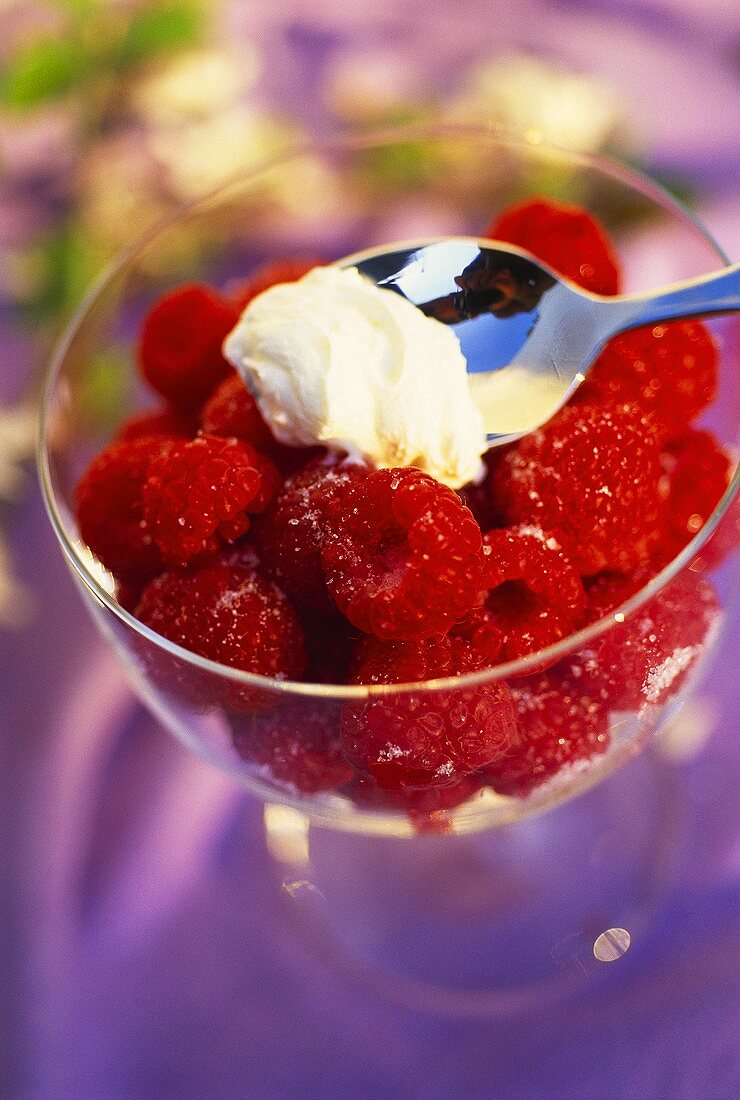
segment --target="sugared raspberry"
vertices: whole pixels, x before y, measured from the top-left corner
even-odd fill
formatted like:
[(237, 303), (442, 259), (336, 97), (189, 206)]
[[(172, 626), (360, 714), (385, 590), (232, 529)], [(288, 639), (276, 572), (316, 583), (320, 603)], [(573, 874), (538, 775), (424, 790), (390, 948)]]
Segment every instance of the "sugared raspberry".
[(587, 576), (606, 569), (628, 571), (646, 559), (657, 532), (660, 504), (656, 488), (660, 477), (659, 444), (648, 424), (629, 410), (613, 407), (570, 407), (563, 410), (556, 418), (510, 448), (494, 472), (490, 484), (494, 499), (512, 524), (533, 522), (556, 534), (578, 572)]
[(255, 451), (248, 443), (212, 436), (203, 436), (194, 440), (171, 445), (167, 452), (151, 465), (144, 491), (144, 517), (166, 564), (183, 566), (192, 559), (217, 552), (221, 544), (233, 542), (244, 534), (250, 525), (247, 513), (258, 513), (267, 506), (279, 483), (279, 476), (269, 460)]
[(629, 574), (607, 571), (587, 579), (585, 583), (586, 599), (581, 625), (585, 625), (599, 620), (628, 600), (649, 582), (656, 572), (648, 566), (641, 566)]
[[(713, 587), (706, 581), (687, 570), (670, 583), (656, 596), (623, 622), (618, 621), (591, 643), (583, 653), (584, 681), (588, 680), (588, 690), (613, 710), (633, 710), (645, 703), (663, 703), (677, 691), (700, 653), (709, 633), (719, 616), (719, 603)], [(614, 610), (636, 593), (636, 578), (615, 576), (603, 578), (588, 591), (589, 617), (594, 621)]]
[(100, 560), (117, 578), (134, 582), (151, 577), (163, 567), (162, 558), (144, 514), (143, 492), (152, 463), (167, 454), (173, 442), (164, 437), (145, 437), (129, 441), (113, 443), (94, 458), (78, 484), (75, 497), (76, 512), (81, 537)]
[(201, 425), (204, 433), (225, 437), (233, 437), (252, 444), (257, 449), (266, 451), (275, 446), (275, 441), (261, 415), (255, 400), (240, 377), (235, 374), (223, 380), (217, 387), (203, 407), (201, 415)]
[(524, 795), (568, 765), (587, 760), (604, 752), (610, 743), (606, 710), (598, 700), (584, 690), (580, 678), (574, 675), (572, 669), (559, 667), (512, 682), (512, 691), (516, 709), (518, 736), (508, 752), (486, 768), (484, 773), (490, 784), (499, 794)]
[(189, 285), (177, 288), (159, 299), (149, 311), (142, 326), (138, 350), (139, 365), (143, 375), (153, 388), (178, 408), (189, 410), (198, 409), (220, 381), (233, 371), (222, 355), (221, 346), (226, 336), (236, 325), (239, 315), (238, 310), (209, 287), (201, 285)]
[(631, 405), (648, 417), (666, 437), (681, 431), (714, 399), (716, 393), (718, 362), (717, 350), (708, 329), (698, 322), (674, 322), (629, 331), (613, 339), (599, 356), (573, 398), (574, 404), (618, 404)]
[(731, 462), (712, 434), (704, 431), (688, 431), (668, 444), (660, 457), (664, 472), (660, 485), (664, 506), (660, 540), (652, 558), (658, 564), (668, 564), (704, 525), (728, 486), (731, 472)]
[[(403, 787), (421, 788), (453, 783), (496, 759), (510, 747), (517, 733), (510, 688), (503, 682), (467, 688), (457, 688), (435, 691), (404, 691), (346, 703), (343, 715), (341, 741), (345, 755), (360, 771), (370, 775), (381, 787), (393, 789)], [(487, 667), (485, 659), (463, 638), (441, 636), (418, 642), (372, 643), (365, 652), (365, 659), (352, 682), (362, 684), (387, 685), (459, 676)]]
[(556, 537), (531, 524), (490, 531), (484, 537), (484, 551), (487, 555), (484, 575), (485, 585), (489, 590), (485, 606), (502, 632), (502, 658), (508, 662), (549, 646), (569, 634), (575, 627), (585, 602), (585, 594), (579, 575), (564, 553)]
[(170, 407), (159, 410), (137, 414), (126, 420), (119, 428), (115, 437), (115, 442), (126, 442), (136, 439), (151, 437), (168, 437), (178, 439), (192, 439), (198, 431), (198, 423), (194, 417)]
[(451, 628), (449, 633), (453, 636), (465, 639), (484, 660), (487, 666), (492, 666), (500, 662), (504, 641), (504, 633), (494, 612), (484, 605), (475, 608)]
[(240, 313), (244, 310), (251, 301), (264, 291), (275, 285), (294, 282), (298, 280), (320, 263), (315, 259), (303, 259), (297, 258), (266, 263), (261, 267), (250, 277), (229, 288), (229, 299)]
[(346, 617), (363, 631), (387, 640), (423, 638), (445, 631), (478, 603), (483, 562), (481, 531), (474, 518), (453, 491), (414, 467), (375, 471), (359, 483), (342, 486), (326, 509), (328, 532), (322, 544), (322, 564), (329, 594)]
[(312, 705), (305, 698), (281, 703), (265, 713), (231, 719), (234, 747), (245, 761), (268, 768), (273, 778), (307, 794), (339, 788), (351, 781), (355, 773), (342, 754), (337, 737), (338, 715)]
[(163, 573), (146, 588), (136, 611), (137, 617), (149, 627), (171, 641), (199, 655), (235, 668), (269, 677), (298, 679), (307, 665), (301, 628), (289, 601), (273, 582), (247, 565), (234, 564), (228, 554), (197, 568), (175, 569)]
[(326, 513), (328, 505), (340, 488), (361, 481), (369, 473), (365, 467), (347, 464), (330, 466), (316, 461), (287, 479), (270, 507), (255, 526), (254, 539), (267, 570), (297, 603), (330, 614), (336, 611), (327, 591), (321, 564), (321, 547), (326, 531)]
[(542, 198), (526, 200), (506, 209), (490, 224), (484, 235), (490, 239), (506, 241), (525, 249), (560, 273), (586, 289), (602, 295), (618, 294), (620, 279), (618, 265), (606, 232), (597, 220), (582, 207)]

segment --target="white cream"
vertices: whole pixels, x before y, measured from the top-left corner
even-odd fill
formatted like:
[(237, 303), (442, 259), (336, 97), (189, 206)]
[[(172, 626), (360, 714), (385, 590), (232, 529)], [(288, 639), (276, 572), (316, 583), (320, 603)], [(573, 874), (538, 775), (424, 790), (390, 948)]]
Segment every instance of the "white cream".
[(473, 398), (460, 345), (452, 329), (420, 311), (396, 292), (379, 288), (353, 269), (315, 268), (297, 282), (273, 286), (251, 301), (224, 343), (224, 355), (242, 375), (275, 436), (283, 443), (299, 446), (321, 443), (384, 467), (415, 465), (455, 489), (478, 477), (487, 446), (482, 417)]

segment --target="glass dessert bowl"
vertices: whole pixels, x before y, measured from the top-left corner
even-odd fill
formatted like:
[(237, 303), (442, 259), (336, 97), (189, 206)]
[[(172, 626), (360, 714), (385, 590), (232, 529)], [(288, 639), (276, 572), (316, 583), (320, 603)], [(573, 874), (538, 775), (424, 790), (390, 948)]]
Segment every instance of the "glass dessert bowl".
[[(579, 202), (605, 225), (626, 268), (624, 291), (635, 292), (717, 268), (725, 259), (700, 226), (653, 183), (616, 164), (516, 140), (493, 132), (449, 127), (422, 129), (344, 141), (293, 152), (204, 198), (133, 246), (98, 283), (75, 317), (51, 366), (43, 401), (40, 466), (47, 507), (62, 548), (95, 621), (119, 655), (136, 691), (176, 737), (269, 803), (292, 807), (320, 826), (399, 837), (423, 830), (467, 833), (507, 824), (554, 806), (595, 784), (637, 753), (695, 685), (717, 640), (732, 599), (727, 554), (733, 535), (732, 503), (737, 475), (705, 520), (693, 539), (644, 574), (646, 583), (620, 583), (602, 566), (588, 596), (604, 617), (572, 619), (574, 628), (545, 648), (472, 671), (409, 684), (309, 682), (331, 678), (331, 664), (347, 664), (352, 638), (314, 634), (307, 675), (302, 681), (258, 675), (200, 656), (163, 636), (132, 613), (142, 592), (130, 597), (84, 543), (75, 518), (75, 489), (84, 470), (124, 421), (153, 405), (135, 369), (135, 344), (151, 304), (175, 286), (198, 282), (227, 290), (265, 265), (310, 257), (321, 264), (397, 239), (485, 234), (485, 227), (503, 210), (532, 195)], [(482, 712), (498, 711), (493, 724), (519, 723), (520, 758), (516, 767), (497, 765), (496, 752), (469, 747), (461, 768), (404, 785), (346, 754), (354, 731), (416, 723), (478, 737)], [(733, 444), (734, 374), (726, 362), (720, 366), (718, 397), (701, 419), (725, 449)], [(660, 238), (670, 234), (673, 246), (656, 267), (629, 264), (632, 249), (645, 255), (644, 237)], [(500, 735), (510, 754), (512, 730)]]

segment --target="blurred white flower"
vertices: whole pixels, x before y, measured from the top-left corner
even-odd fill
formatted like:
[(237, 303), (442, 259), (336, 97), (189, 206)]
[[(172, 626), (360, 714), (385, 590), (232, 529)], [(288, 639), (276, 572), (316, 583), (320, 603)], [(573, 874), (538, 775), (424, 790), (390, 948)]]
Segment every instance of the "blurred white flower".
[(12, 408), (0, 407), (0, 500), (10, 501), (16, 497), (22, 485), (25, 474), (23, 464), (33, 453), (35, 445), (37, 412), (29, 403)]
[[(31, 404), (23, 404), (13, 408), (0, 407), (0, 500), (11, 501), (17, 497), (22, 487), (26, 472), (24, 465), (32, 454), (35, 446), (37, 411)], [(35, 607), (31, 594), (13, 575), (9, 549), (0, 530), (0, 627), (20, 628), (26, 624)]]
[(530, 56), (510, 55), (487, 62), (471, 71), (461, 92), (451, 101), (447, 114), (457, 120), (472, 122), (498, 122), (511, 132), (539, 138), (559, 146), (580, 151), (597, 151), (624, 135), (625, 106), (611, 89), (589, 77), (562, 70)]
[(79, 220), (91, 243), (99, 250), (101, 261), (129, 243), (134, 235), (143, 231), (166, 213), (172, 206), (162, 188), (161, 169), (136, 133), (118, 133), (98, 141), (81, 164), (78, 182)]
[(423, 69), (416, 65), (407, 52), (397, 52), (386, 49), (366, 50), (340, 53), (329, 67), (325, 78), (324, 99), (330, 110), (339, 118), (349, 123), (364, 125), (385, 121), (408, 110), (411, 105), (419, 106), (428, 96), (423, 75)]
[(241, 40), (238, 57), (220, 50), (199, 50), (180, 55), (141, 80), (133, 89), (131, 104), (144, 121), (155, 127), (167, 127), (195, 123), (226, 111), (252, 88), (260, 73), (261, 63), (257, 50), (250, 42)]
[(36, 602), (31, 592), (14, 577), (12, 567), (9, 550), (0, 531), (0, 627), (15, 629), (19, 629), (26, 625), (36, 609)]
[(170, 185), (177, 199), (188, 200), (195, 198), (248, 168), (256, 165), (287, 145), (295, 136), (294, 128), (277, 119), (257, 112), (246, 106), (238, 105), (195, 124), (152, 131), (148, 136), (147, 143), (152, 154), (168, 172)]

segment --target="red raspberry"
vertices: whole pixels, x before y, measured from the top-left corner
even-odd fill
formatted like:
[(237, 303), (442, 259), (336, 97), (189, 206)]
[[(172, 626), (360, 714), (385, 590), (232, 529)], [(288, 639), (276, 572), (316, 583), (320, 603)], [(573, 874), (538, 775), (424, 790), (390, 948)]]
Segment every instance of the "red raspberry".
[(648, 583), (656, 573), (650, 568), (644, 565), (628, 575), (616, 572), (604, 572), (586, 580), (586, 603), (581, 625), (585, 625), (599, 620), (618, 608)]
[(418, 833), (446, 833), (450, 827), (449, 814), (455, 809), (472, 799), (482, 787), (482, 779), (477, 775), (469, 775), (449, 786), (418, 789), (385, 790), (368, 777), (358, 777), (342, 792), (361, 808), (371, 807), (388, 811), (397, 809), (405, 811)]
[(484, 536), (484, 551), (488, 551), (485, 581), (490, 590), (485, 605), (503, 633), (502, 657), (507, 661), (522, 657), (555, 643), (574, 629), (585, 602), (584, 589), (578, 574), (564, 553), (556, 538), (535, 526), (521, 526), (491, 531)]
[(275, 446), (275, 440), (261, 415), (255, 400), (240, 377), (235, 374), (223, 380), (208, 399), (201, 412), (201, 425), (204, 433), (225, 437), (233, 437), (250, 443), (259, 450), (268, 451)]
[(487, 666), (492, 666), (500, 662), (504, 641), (504, 634), (496, 615), (484, 605), (474, 609), (460, 621), (453, 626), (449, 632), (451, 636), (462, 638), (469, 642), (475, 650), (484, 659)]
[(541, 429), (525, 437), (507, 451), (490, 482), (495, 501), (506, 513), (509, 523), (534, 522), (557, 535), (576, 569), (586, 576), (609, 568), (626, 572), (647, 558), (649, 548), (656, 538), (660, 505), (656, 488), (660, 474), (658, 441), (642, 418), (623, 408), (568, 407)]
[(196, 419), (171, 407), (135, 415), (123, 422), (116, 433), (115, 442), (124, 442), (147, 437), (167, 437), (175, 439), (192, 439), (199, 429)]
[(681, 432), (716, 396), (718, 361), (717, 349), (707, 328), (698, 322), (674, 322), (669, 324), (639, 328), (623, 334), (610, 341), (594, 363), (586, 379), (574, 396), (573, 403), (598, 405), (608, 403), (631, 405), (646, 416), (667, 436)]
[(350, 669), (353, 665), (360, 640), (360, 633), (342, 616), (334, 610), (333, 614), (325, 614), (304, 607), (298, 614), (304, 632), (306, 648), (308, 656), (308, 668), (305, 679), (311, 682), (329, 684), (346, 684), (350, 676)]
[(241, 313), (251, 301), (264, 291), (277, 284), (290, 283), (297, 281), (314, 268), (321, 265), (316, 259), (297, 259), (281, 260), (264, 264), (250, 277), (230, 289), (229, 298), (237, 310)]
[(181, 286), (160, 298), (147, 314), (142, 327), (138, 350), (139, 364), (143, 375), (153, 388), (178, 408), (192, 410), (199, 408), (218, 383), (233, 371), (221, 353), (222, 342), (238, 321), (238, 311), (210, 287), (198, 285)]
[(163, 567), (162, 558), (144, 514), (143, 491), (152, 463), (167, 454), (173, 442), (165, 438), (145, 437), (125, 442), (113, 443), (94, 458), (78, 484), (75, 497), (76, 513), (82, 539), (100, 560), (117, 578), (134, 582), (150, 578)]
[[(589, 692), (607, 702), (611, 710), (633, 710), (645, 703), (663, 703), (678, 690), (706, 642), (708, 634), (719, 618), (719, 602), (711, 584), (686, 570), (651, 600), (624, 622), (618, 622), (593, 641), (584, 652), (584, 670)], [(589, 590), (589, 617), (594, 621), (623, 604), (641, 586), (634, 577), (615, 577), (603, 578)]]
[(132, 581), (125, 581), (121, 580), (116, 582), (116, 599), (119, 605), (133, 615), (140, 601), (144, 589), (150, 578), (146, 580)]
[(560, 665), (540, 674), (515, 681), (512, 685), (519, 735), (507, 754), (488, 766), (484, 773), (490, 784), (498, 793), (509, 795), (524, 795), (568, 765), (587, 760), (606, 751), (609, 743), (609, 735), (606, 711), (602, 704), (584, 689), (580, 679), (573, 674), (572, 668), (565, 669)]
[(376, 471), (360, 482), (343, 486), (326, 508), (328, 531), (322, 546), (322, 562), (327, 586), (340, 611), (362, 630), (387, 640), (425, 638), (444, 631), (474, 607), (479, 599), (483, 561), (481, 532), (474, 518), (452, 490), (413, 467)]
[(489, 484), (493, 476), (493, 472), (500, 464), (507, 449), (507, 446), (498, 446), (490, 449), (483, 457), (483, 461), (485, 468), (485, 476), (477, 484), (469, 483), (457, 491), (458, 495), (462, 501), (470, 510), (483, 532), (484, 531), (505, 525), (505, 519), (498, 509), (489, 489)]
[(341, 487), (361, 482), (368, 474), (367, 468), (351, 465), (328, 466), (318, 462), (313, 462), (287, 480), (271, 505), (255, 526), (254, 537), (266, 569), (292, 598), (301, 604), (329, 614), (336, 611), (327, 591), (321, 566), (321, 546), (325, 535), (327, 507)]
[(137, 609), (137, 616), (144, 624), (171, 641), (201, 656), (241, 670), (279, 679), (298, 679), (305, 669), (306, 659), (301, 628), (288, 600), (275, 584), (248, 565), (235, 564), (229, 554), (196, 568), (178, 569), (163, 573), (146, 588)]
[[(475, 687), (371, 696), (368, 700), (346, 703), (342, 720), (341, 743), (347, 758), (362, 772), (371, 775), (381, 788), (415, 787), (420, 788), (453, 783), (489, 763), (507, 750), (516, 735), (516, 724), (510, 689), (506, 683), (493, 683)], [(365, 659), (352, 682), (372, 685), (406, 683), (457, 676), (484, 669), (488, 662), (463, 638), (442, 636), (418, 642), (372, 643), (365, 652)]]
[(529, 199), (504, 210), (489, 226), (484, 235), (490, 239), (506, 241), (525, 249), (563, 275), (588, 290), (603, 295), (613, 295), (619, 292), (620, 275), (618, 265), (605, 230), (595, 218), (579, 206), (556, 202), (549, 199)]
[(664, 473), (659, 486), (665, 503), (660, 542), (652, 558), (659, 564), (666, 564), (673, 559), (703, 526), (726, 490), (731, 477), (731, 462), (712, 434), (704, 431), (689, 431), (668, 443), (661, 457)]
[(275, 779), (307, 794), (340, 788), (352, 780), (354, 771), (341, 753), (336, 735), (338, 716), (312, 707), (309, 700), (299, 700), (283, 703), (266, 713), (232, 721), (232, 734), (235, 747), (244, 760), (267, 768)]
[(263, 419), (256, 402), (239, 376), (234, 374), (223, 380), (211, 395), (203, 408), (201, 415), (201, 423), (204, 433), (227, 437), (234, 437), (250, 443), (268, 456), (286, 476), (304, 467), (312, 460), (326, 455), (326, 449), (320, 446), (304, 447), (287, 446), (278, 442)]
[(171, 445), (168, 451), (152, 464), (144, 491), (144, 517), (165, 561), (172, 565), (184, 565), (193, 558), (216, 553), (223, 542), (234, 542), (250, 527), (247, 513), (258, 513), (267, 506), (279, 483), (279, 476), (271, 463), (248, 444), (232, 439), (204, 435), (192, 441)]

